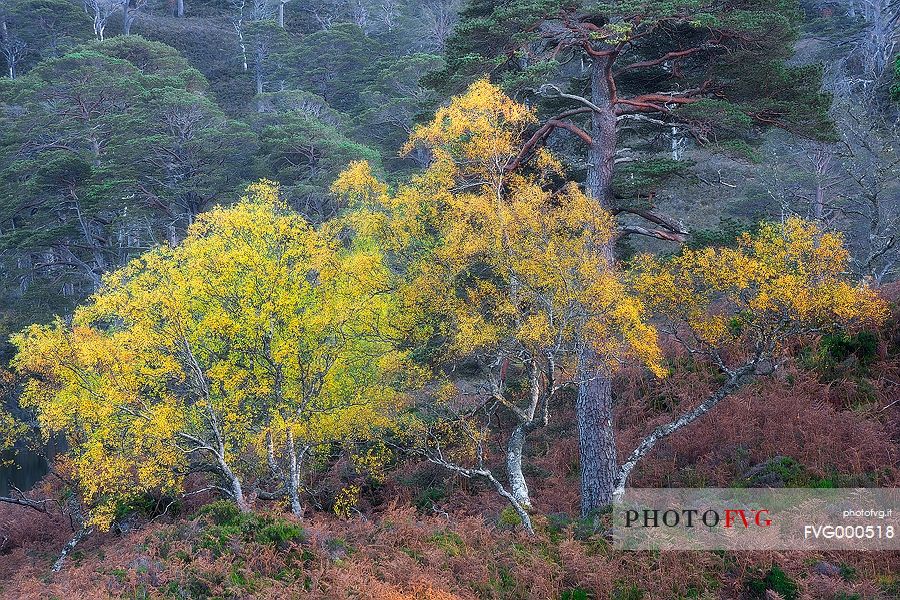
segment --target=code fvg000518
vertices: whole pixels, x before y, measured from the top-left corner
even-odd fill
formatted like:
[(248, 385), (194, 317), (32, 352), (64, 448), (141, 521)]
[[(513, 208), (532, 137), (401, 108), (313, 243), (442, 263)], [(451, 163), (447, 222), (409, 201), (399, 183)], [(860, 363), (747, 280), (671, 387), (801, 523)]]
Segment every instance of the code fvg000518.
[(893, 539), (895, 536), (895, 528), (891, 525), (884, 526), (880, 525), (804, 525), (804, 539)]

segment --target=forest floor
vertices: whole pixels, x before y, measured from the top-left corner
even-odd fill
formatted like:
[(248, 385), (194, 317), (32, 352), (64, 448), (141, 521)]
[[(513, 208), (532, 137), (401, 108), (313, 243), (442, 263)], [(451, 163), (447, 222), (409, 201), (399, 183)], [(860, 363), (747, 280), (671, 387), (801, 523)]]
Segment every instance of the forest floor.
[[(218, 598), (503, 599), (620, 600), (692, 598), (803, 598), (833, 600), (900, 598), (900, 552), (620, 552), (610, 545), (608, 523), (578, 520), (578, 447), (570, 401), (556, 408), (549, 426), (532, 437), (526, 472), (535, 500), (536, 537), (528, 538), (518, 529), (515, 514), (486, 486), (448, 476), (434, 465), (404, 462), (385, 479), (364, 489), (358, 509), (348, 520), (312, 507), (302, 521), (257, 501), (258, 512), (242, 516), (229, 504), (199, 495), (163, 515), (157, 506), (119, 531), (93, 535), (76, 549), (61, 572), (52, 576), (49, 569), (72, 532), (66, 518), (9, 505), (0, 506), (0, 598)], [(900, 319), (896, 317), (873, 341), (857, 337), (794, 349), (794, 359), (779, 375), (747, 389), (716, 408), (728, 420), (703, 419), (669, 439), (641, 464), (631, 484), (637, 487), (765, 486), (810, 487), (898, 487), (900, 476), (900, 407), (894, 403), (900, 395)], [(679, 404), (701, 396), (709, 385), (706, 372), (684, 368), (664, 380), (649, 380), (636, 370), (624, 372), (617, 383), (619, 444), (622, 454), (653, 426), (668, 419)]]

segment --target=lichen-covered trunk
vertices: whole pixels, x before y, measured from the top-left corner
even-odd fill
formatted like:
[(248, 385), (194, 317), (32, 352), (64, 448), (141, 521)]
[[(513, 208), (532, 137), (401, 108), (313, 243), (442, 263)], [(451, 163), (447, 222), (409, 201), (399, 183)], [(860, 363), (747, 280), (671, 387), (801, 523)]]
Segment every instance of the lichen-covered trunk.
[(219, 468), (228, 485), (231, 496), (241, 512), (245, 513), (250, 512), (250, 507), (245, 497), (240, 479), (229, 466), (224, 456), (224, 452), (216, 455)]
[(58, 573), (62, 568), (67, 558), (73, 551), (78, 544), (93, 532), (93, 528), (86, 526), (85, 520), (81, 505), (76, 495), (71, 495), (65, 503), (65, 510), (75, 531), (73, 535), (61, 551), (59, 556), (51, 568), (51, 573)]
[[(581, 476), (581, 511), (583, 517), (611, 503), (617, 468), (617, 460), (612, 421), (612, 394), (611, 375), (605, 365), (605, 359), (589, 347), (585, 347), (580, 355), (576, 408), (579, 436)], [(617, 138), (616, 133), (616, 117), (611, 88), (607, 77), (610, 58), (594, 59), (591, 76), (591, 101), (603, 111), (592, 113), (592, 144), (589, 150), (586, 191), (608, 209), (613, 205), (613, 179)], [(604, 254), (609, 263), (613, 261), (613, 243), (609, 242), (597, 250)]]
[(289, 465), (288, 480), (286, 484), (290, 501), (292, 513), (298, 517), (303, 517), (303, 508), (300, 499), (300, 473), (298, 457), (293, 434), (289, 427), (287, 434), (287, 448), (289, 459)]
[(530, 509), (531, 505), (529, 491), (522, 470), (523, 451), (527, 433), (525, 424), (519, 424), (513, 431), (507, 443), (507, 454), (506, 458), (508, 481), (511, 493), (520, 504), (526, 509)]
[(645, 437), (624, 461), (616, 476), (616, 483), (613, 498), (617, 499), (623, 497), (628, 479), (636, 464), (654, 448), (657, 443), (702, 417), (712, 410), (723, 400), (729, 397), (737, 391), (746, 383), (752, 380), (759, 361), (758, 356), (732, 372), (724, 384), (704, 400), (701, 404), (670, 422), (655, 428), (650, 434)]
[(250, 508), (243, 493), (242, 486), (239, 479), (232, 475), (230, 479), (230, 484), (232, 493), (234, 500), (241, 512), (245, 513), (250, 512)]
[(63, 548), (59, 556), (52, 566), (51, 571), (53, 573), (58, 573), (64, 565), (66, 559), (72, 552), (78, 544), (93, 532), (93, 528), (86, 528), (82, 527), (78, 529)]

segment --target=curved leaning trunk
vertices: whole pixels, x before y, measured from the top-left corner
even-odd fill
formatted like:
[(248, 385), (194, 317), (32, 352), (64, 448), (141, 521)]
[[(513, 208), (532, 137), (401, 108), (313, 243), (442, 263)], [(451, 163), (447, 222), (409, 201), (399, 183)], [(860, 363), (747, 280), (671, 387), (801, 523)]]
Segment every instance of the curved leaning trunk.
[(93, 527), (86, 527), (81, 505), (76, 496), (72, 496), (66, 501), (67, 510), (73, 527), (77, 527), (73, 535), (61, 551), (57, 559), (54, 563), (51, 569), (51, 573), (58, 573), (62, 568), (67, 558), (74, 550), (76, 546), (93, 532)]
[(251, 508), (245, 497), (240, 479), (228, 463), (225, 453), (225, 446), (217, 425), (214, 427), (216, 439), (217, 449), (213, 451), (220, 473), (227, 483), (229, 492), (232, 498), (237, 505), (240, 511), (244, 513), (250, 512)]
[(716, 405), (733, 394), (752, 378), (757, 365), (758, 359), (754, 359), (729, 374), (727, 381), (695, 408), (681, 415), (677, 419), (657, 427), (641, 441), (626, 459), (616, 474), (615, 486), (613, 491), (612, 500), (618, 500), (623, 496), (628, 479), (636, 464), (654, 448), (657, 443), (710, 412)]
[[(610, 504), (616, 481), (617, 460), (612, 420), (612, 385), (610, 373), (600, 366), (604, 359), (589, 348), (584, 348), (579, 359), (576, 410), (579, 435), (581, 478), (581, 513), (585, 516)], [(603, 111), (592, 113), (592, 144), (589, 151), (586, 187), (588, 194), (599, 201), (605, 209), (612, 208), (613, 197), (612, 182), (614, 171), (616, 144), (616, 117), (607, 72), (611, 65), (611, 58), (598, 58), (593, 61), (591, 77), (591, 102)], [(610, 263), (614, 261), (612, 241), (599, 249)]]
[(245, 513), (250, 512), (250, 507), (243, 492), (242, 484), (239, 479), (225, 462), (223, 458), (220, 458), (220, 467), (224, 476), (228, 482), (232, 497), (241, 512)]
[(82, 526), (65, 545), (56, 561), (54, 563), (51, 569), (51, 573), (58, 573), (63, 567), (67, 557), (72, 553), (77, 545), (86, 538), (93, 532), (93, 528), (85, 528)]
[(250, 512), (250, 507), (244, 494), (242, 485), (240, 480), (236, 473), (232, 470), (225, 457), (224, 446), (220, 441), (218, 450), (212, 451), (216, 460), (219, 472), (226, 482), (228, 486), (228, 492), (242, 513)]
[(517, 501), (526, 509), (530, 509), (531, 505), (528, 487), (522, 471), (523, 451), (526, 438), (528, 432), (525, 424), (520, 424), (515, 427), (508, 441), (507, 446), (506, 467), (510, 492)]
[(524, 447), (529, 433), (547, 425), (549, 418), (549, 404), (553, 391), (553, 374), (555, 370), (555, 362), (553, 356), (549, 354), (545, 386), (542, 389), (540, 363), (533, 357), (529, 368), (530, 390), (530, 403), (526, 410), (514, 410), (518, 421), (507, 441), (506, 448), (506, 468), (510, 494), (525, 511), (530, 510), (532, 506), (528, 487), (522, 469)]

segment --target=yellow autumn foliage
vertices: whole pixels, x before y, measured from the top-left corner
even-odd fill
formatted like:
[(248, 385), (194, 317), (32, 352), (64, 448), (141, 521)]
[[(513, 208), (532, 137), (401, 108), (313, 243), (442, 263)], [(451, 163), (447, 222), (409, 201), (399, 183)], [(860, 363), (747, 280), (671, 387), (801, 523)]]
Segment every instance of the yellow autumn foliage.
[(662, 375), (661, 358), (654, 329), (644, 322), (642, 301), (629, 293), (618, 270), (604, 252), (616, 234), (614, 218), (573, 183), (554, 189), (549, 180), (562, 174), (561, 164), (546, 150), (539, 150), (529, 161), (530, 170), (520, 173), (509, 170), (521, 147), (525, 129), (536, 120), (532, 111), (506, 96), (500, 89), (481, 79), (439, 111), (430, 123), (415, 128), (404, 150), (424, 145), (434, 157), (431, 165), (394, 190), (377, 180), (366, 163), (353, 163), (336, 181), (333, 190), (347, 198), (354, 209), (346, 218), (361, 245), (383, 247), (401, 264), (406, 277), (400, 293), (410, 319), (424, 336), (446, 338), (449, 359), (495, 351), (511, 342), (522, 347), (528, 355), (544, 358), (549, 351), (571, 361), (579, 345), (591, 345), (612, 364), (634, 357)]
[(249, 477), (268, 464), (267, 440), (272, 440), (274, 459), (286, 465), (291, 457), (284, 454), (289, 433), (299, 456), (315, 455), (318, 448), (370, 438), (378, 428), (388, 427), (403, 398), (393, 387), (394, 375), (404, 369), (406, 358), (386, 343), (396, 304), (386, 285), (389, 276), (378, 251), (347, 251), (316, 231), (279, 201), (277, 184), (262, 181), (249, 187), (245, 198), (233, 208), (217, 208), (200, 216), (181, 245), (154, 250), (105, 277), (102, 289), (76, 312), (71, 322), (31, 327), (14, 338), (19, 351), (14, 364), (21, 373), (38, 375), (27, 386), (21, 404), (36, 411), (44, 433), (66, 435), (71, 467), (96, 525), (108, 526), (120, 508), (143, 492), (177, 492), (185, 472), (199, 463), (233, 471), (238, 478)]
[(791, 218), (782, 223), (763, 224), (755, 234), (743, 233), (734, 248), (685, 249), (676, 257), (666, 260), (643, 254), (634, 261), (632, 284), (654, 313), (688, 326), (698, 343), (713, 349), (746, 335), (759, 346), (776, 346), (789, 336), (811, 331), (861, 324), (878, 324), (887, 316), (887, 305), (873, 289), (864, 284), (853, 284), (848, 277), (850, 257), (839, 234), (820, 230), (816, 225), (798, 218)]

